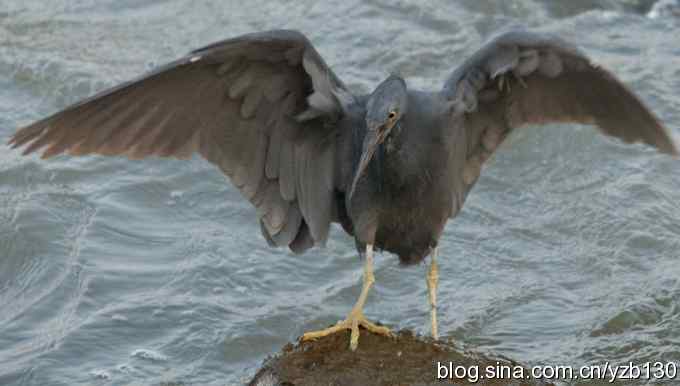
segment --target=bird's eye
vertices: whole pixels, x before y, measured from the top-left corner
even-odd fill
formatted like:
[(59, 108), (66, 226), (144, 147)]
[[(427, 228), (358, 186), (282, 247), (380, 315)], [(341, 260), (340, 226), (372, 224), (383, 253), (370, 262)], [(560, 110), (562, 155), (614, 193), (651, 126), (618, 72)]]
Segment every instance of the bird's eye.
[(388, 115), (388, 119), (390, 120), (394, 120), (395, 119), (397, 115), (395, 111), (390, 111)]

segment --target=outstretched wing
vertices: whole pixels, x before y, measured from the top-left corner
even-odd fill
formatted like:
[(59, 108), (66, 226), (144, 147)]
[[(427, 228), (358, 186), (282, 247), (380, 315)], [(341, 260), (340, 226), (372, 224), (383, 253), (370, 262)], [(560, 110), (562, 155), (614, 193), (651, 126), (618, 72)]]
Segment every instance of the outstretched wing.
[(101, 93), (17, 131), (9, 143), (14, 147), (26, 145), (24, 155), (44, 148), (43, 159), (65, 152), (74, 155), (92, 154), (123, 155), (133, 158), (152, 156), (186, 158), (196, 151), (219, 167), (256, 207), (263, 234), (270, 244), (285, 245), (300, 253), (315, 244), (325, 242), (336, 207), (334, 190), (335, 162), (335, 137), (333, 121), (343, 112), (343, 107), (352, 97), (340, 80), (333, 74), (305, 36), (296, 31), (269, 31), (237, 37), (202, 48), (145, 76)]
[(467, 140), (467, 158), (464, 169), (463, 180), (467, 192), (477, 180), (483, 163), (512, 129), (529, 124), (543, 124), (553, 122), (570, 122), (595, 125), (604, 133), (629, 143), (642, 142), (656, 147), (659, 151), (677, 156), (678, 152), (666, 130), (653, 113), (643, 105), (633, 92), (608, 71), (594, 64), (579, 50), (558, 37), (521, 31), (513, 31), (501, 35), (490, 41), (454, 71), (445, 84), (443, 94), (461, 112)]

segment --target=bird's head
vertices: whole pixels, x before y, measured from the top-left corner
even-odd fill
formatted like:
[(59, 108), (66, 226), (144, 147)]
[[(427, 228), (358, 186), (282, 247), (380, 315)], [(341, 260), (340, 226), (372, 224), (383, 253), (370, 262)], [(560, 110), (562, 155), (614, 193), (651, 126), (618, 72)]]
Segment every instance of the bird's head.
[(402, 78), (396, 75), (391, 75), (378, 86), (369, 97), (366, 106), (366, 123), (367, 131), (363, 142), (361, 158), (351, 187), (349, 197), (351, 198), (358, 182), (373, 158), (378, 173), (382, 172), (382, 164), (385, 151), (383, 143), (395, 132), (399, 131), (401, 118), (406, 114), (408, 98), (406, 83)]

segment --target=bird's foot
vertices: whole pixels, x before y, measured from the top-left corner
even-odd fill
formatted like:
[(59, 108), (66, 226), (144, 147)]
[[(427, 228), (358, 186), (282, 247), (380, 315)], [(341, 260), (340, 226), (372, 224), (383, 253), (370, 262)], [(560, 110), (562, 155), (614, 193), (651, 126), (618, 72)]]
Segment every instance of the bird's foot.
[(359, 332), (359, 328), (360, 326), (373, 333), (389, 337), (394, 335), (388, 327), (380, 326), (366, 319), (361, 310), (352, 310), (346, 319), (339, 322), (335, 325), (326, 329), (306, 333), (301, 337), (301, 341), (313, 340), (319, 338), (333, 334), (347, 329), (351, 330), (350, 343), (350, 350), (355, 351), (358, 346)]

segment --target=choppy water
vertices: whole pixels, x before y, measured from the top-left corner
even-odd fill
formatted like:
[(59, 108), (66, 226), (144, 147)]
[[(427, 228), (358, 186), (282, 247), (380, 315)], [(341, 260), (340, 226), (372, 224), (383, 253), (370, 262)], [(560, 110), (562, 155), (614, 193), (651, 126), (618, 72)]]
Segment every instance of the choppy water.
[[(0, 385), (153, 385), (171, 381), (194, 385), (238, 385), (253, 374), (263, 358), (306, 330), (323, 327), (343, 317), (359, 294), (361, 267), (351, 239), (335, 228), (328, 247), (299, 256), (266, 247), (251, 207), (214, 167), (196, 156), (191, 162), (153, 159), (141, 162), (106, 157), (60, 158), (44, 162), (0, 147)], [(556, 126), (516, 131), (489, 164), (459, 217), (446, 227), (440, 261), (440, 331), (467, 348), (498, 353), (529, 364), (590, 364), (680, 360), (680, 164), (641, 146), (625, 146), (599, 136), (589, 127)], [(439, 87), (448, 72), (497, 28), (520, 24), (564, 35), (633, 86), (680, 141), (680, 25), (677, 8), (654, 6), (654, 1), (502, 1), (349, 1), (321, 4), (314, 2), (142, 0), (0, 0), (0, 140), (4, 143), (15, 128), (202, 45), (241, 33), (272, 28), (297, 28), (306, 33), (338, 74), (356, 90), (367, 91), (390, 72), (399, 70), (414, 87)], [(404, 268), (389, 254), (377, 258), (376, 283), (365, 313), (395, 327), (429, 334), (424, 265)]]

